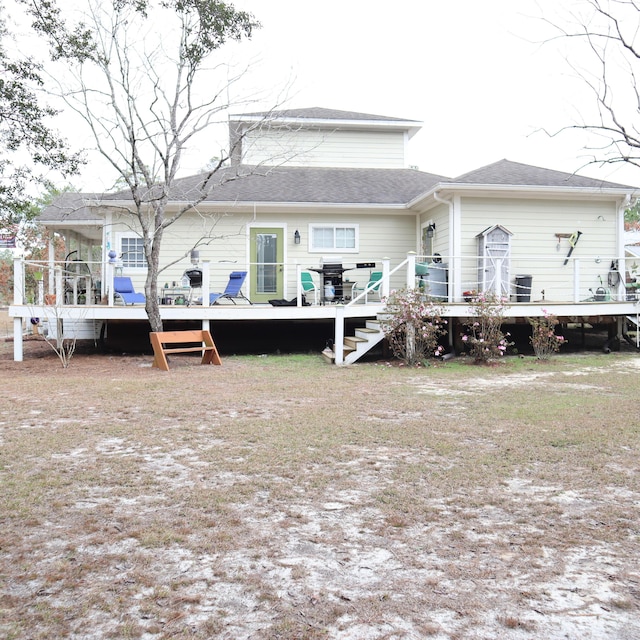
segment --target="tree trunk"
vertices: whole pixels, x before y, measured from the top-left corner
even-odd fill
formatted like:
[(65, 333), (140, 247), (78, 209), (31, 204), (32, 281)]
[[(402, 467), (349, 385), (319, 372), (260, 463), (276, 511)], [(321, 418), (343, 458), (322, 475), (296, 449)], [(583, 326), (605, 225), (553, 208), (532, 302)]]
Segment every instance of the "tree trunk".
[(159, 332), (163, 331), (163, 323), (160, 312), (157, 286), (159, 267), (159, 256), (163, 232), (162, 228), (156, 228), (154, 236), (150, 243), (149, 250), (147, 243), (148, 239), (145, 239), (145, 248), (147, 255), (148, 271), (145, 286), (145, 292), (146, 300), (145, 307), (152, 332)]
[(406, 358), (407, 364), (412, 365), (415, 363), (416, 356), (415, 335), (415, 325), (411, 322), (406, 322)]

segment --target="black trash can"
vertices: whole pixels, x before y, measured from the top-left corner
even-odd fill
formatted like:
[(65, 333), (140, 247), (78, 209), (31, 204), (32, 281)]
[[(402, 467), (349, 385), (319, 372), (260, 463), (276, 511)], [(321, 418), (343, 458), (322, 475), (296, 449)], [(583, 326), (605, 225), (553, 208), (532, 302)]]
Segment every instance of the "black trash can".
[(516, 297), (516, 302), (530, 302), (531, 297), (532, 279), (532, 275), (518, 275), (515, 277)]

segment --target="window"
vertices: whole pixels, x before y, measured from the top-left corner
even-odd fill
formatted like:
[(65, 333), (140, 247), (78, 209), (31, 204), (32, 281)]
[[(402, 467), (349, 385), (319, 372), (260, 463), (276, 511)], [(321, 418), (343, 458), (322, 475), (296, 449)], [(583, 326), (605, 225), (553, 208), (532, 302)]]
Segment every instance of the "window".
[(144, 254), (143, 242), (142, 238), (135, 236), (129, 237), (123, 236), (121, 239), (121, 244), (122, 266), (125, 268), (146, 268), (147, 264)]
[(358, 225), (345, 226), (329, 225), (311, 225), (309, 234), (310, 240), (310, 251), (324, 251), (331, 250), (353, 252), (358, 252)]

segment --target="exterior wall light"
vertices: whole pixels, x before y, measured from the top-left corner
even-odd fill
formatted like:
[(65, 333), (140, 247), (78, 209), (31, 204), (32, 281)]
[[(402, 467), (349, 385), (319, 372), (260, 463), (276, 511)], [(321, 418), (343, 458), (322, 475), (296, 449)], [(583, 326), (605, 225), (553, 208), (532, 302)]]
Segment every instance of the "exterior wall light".
[(294, 233), (294, 244), (299, 245), (301, 241), (301, 237), (299, 231), (296, 229)]
[(432, 224), (429, 224), (426, 230), (426, 237), (429, 238), (433, 238), (436, 226), (435, 223), (430, 223)]

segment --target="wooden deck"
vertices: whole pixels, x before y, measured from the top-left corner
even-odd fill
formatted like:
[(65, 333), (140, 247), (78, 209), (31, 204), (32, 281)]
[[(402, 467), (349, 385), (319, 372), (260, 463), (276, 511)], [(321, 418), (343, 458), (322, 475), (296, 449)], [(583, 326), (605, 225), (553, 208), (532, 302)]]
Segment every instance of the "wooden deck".
[[(319, 320), (331, 321), (335, 329), (334, 341), (340, 344), (344, 336), (344, 321), (351, 319), (375, 319), (384, 309), (383, 303), (371, 303), (365, 304), (341, 305), (332, 304), (297, 307), (274, 307), (270, 305), (219, 304), (208, 307), (170, 305), (161, 307), (162, 320), (168, 322), (179, 321), (197, 324), (207, 330), (214, 322), (286, 322), (291, 321), (308, 322), (310, 326)], [(78, 333), (78, 338), (97, 339), (104, 324), (114, 321), (148, 322), (144, 306), (104, 305), (55, 306), (47, 305), (11, 305), (7, 313), (13, 318), (14, 360), (19, 361), (23, 360), (22, 339), (24, 327), (33, 317), (54, 324), (59, 318), (69, 325), (74, 322), (88, 326), (93, 335)], [(534, 301), (513, 303), (505, 308), (505, 324), (525, 323), (527, 318), (541, 316), (547, 313), (553, 314), (563, 322), (598, 324), (609, 324), (628, 317), (635, 318), (636, 324), (640, 324), (640, 301), (595, 301), (574, 303), (564, 302)], [(462, 321), (472, 314), (468, 303), (443, 303), (444, 318)]]

